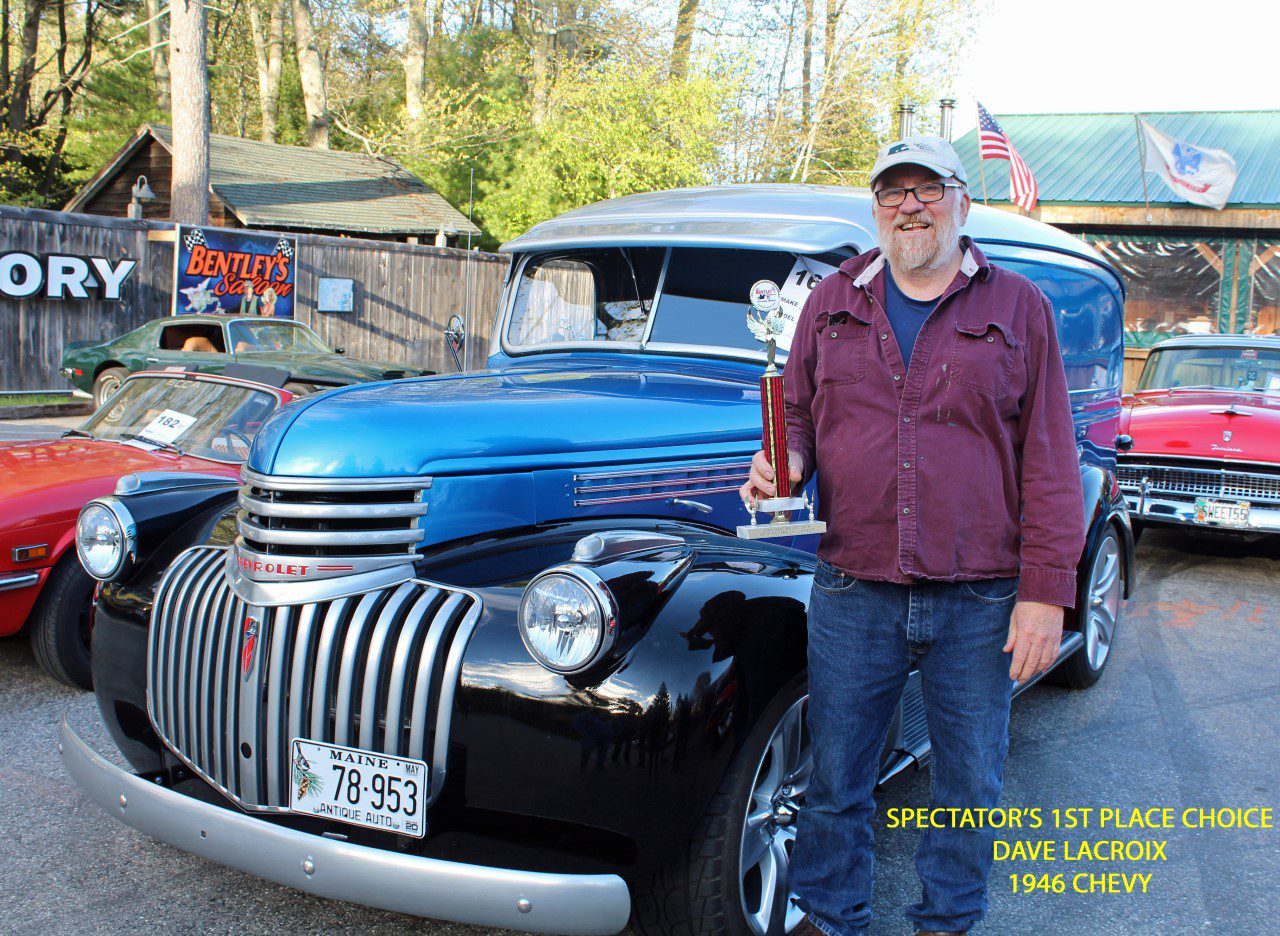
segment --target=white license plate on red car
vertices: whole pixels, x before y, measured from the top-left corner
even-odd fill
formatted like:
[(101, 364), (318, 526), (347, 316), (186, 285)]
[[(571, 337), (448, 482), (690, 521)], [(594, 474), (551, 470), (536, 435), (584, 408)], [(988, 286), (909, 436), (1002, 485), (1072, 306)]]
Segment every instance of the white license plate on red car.
[(1213, 500), (1201, 498), (1196, 500), (1196, 522), (1211, 523), (1240, 527), (1248, 526), (1250, 509), (1251, 505), (1247, 502), (1240, 502)]
[(425, 762), (298, 738), (290, 744), (290, 809), (295, 812), (414, 837), (423, 837), (426, 832), (426, 797), (429, 780), (429, 768)]

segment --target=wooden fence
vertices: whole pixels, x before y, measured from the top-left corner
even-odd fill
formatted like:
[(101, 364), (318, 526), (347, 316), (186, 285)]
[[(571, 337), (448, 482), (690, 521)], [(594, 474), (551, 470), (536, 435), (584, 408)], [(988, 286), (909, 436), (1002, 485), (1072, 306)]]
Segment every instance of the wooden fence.
[[(451, 316), (467, 314), (467, 282), (471, 282), (466, 367), (475, 370), (484, 365), (508, 261), (505, 256), (429, 246), (316, 235), (288, 233), (299, 244), (295, 277), (296, 319), (312, 327), (331, 346), (344, 348), (350, 357), (408, 363), (443, 373), (457, 371), (442, 334)], [(52, 253), (140, 261), (122, 289), (120, 301), (61, 299), (0, 297), (0, 390), (62, 390), (68, 386), (58, 369), (66, 343), (78, 340), (107, 341), (171, 311), (174, 255), (173, 224), (0, 206), (0, 252), (23, 251), (39, 257)], [(316, 312), (317, 280), (323, 276), (354, 280), (354, 311), (349, 313)]]

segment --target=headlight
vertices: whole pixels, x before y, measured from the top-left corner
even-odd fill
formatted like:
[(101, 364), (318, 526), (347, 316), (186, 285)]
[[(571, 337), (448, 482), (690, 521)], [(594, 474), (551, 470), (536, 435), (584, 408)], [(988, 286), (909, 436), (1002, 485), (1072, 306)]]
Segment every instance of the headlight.
[(76, 527), (76, 550), (81, 563), (93, 577), (102, 581), (108, 581), (116, 577), (136, 554), (136, 526), (132, 517), (120, 502), (111, 497), (103, 500), (90, 502), (80, 512)]
[(571, 566), (552, 569), (539, 575), (526, 587), (519, 610), (519, 627), (522, 638), (531, 655), (541, 664), (554, 672), (569, 674), (586, 669), (612, 647), (617, 635), (617, 611), (614, 599), (604, 582), (593, 572), (586, 568)]

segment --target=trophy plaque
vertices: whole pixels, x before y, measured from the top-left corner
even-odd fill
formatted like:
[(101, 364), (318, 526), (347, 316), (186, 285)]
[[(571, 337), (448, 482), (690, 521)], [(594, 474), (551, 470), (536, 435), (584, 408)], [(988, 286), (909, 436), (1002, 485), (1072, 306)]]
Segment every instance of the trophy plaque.
[[(790, 483), (784, 399), (784, 377), (775, 362), (777, 339), (785, 330), (786, 320), (781, 311), (782, 304), (779, 287), (769, 280), (760, 280), (751, 286), (747, 325), (752, 334), (765, 345), (767, 366), (760, 380), (763, 432), (763, 449), (775, 474), (776, 497), (758, 501), (752, 500), (745, 505), (750, 515), (750, 523), (737, 526), (737, 536), (752, 539), (793, 536), (825, 532), (826, 524), (815, 519), (813, 504), (806, 495), (793, 496)], [(757, 522), (757, 512), (772, 513), (772, 521), (762, 524)], [(791, 511), (807, 511), (808, 520), (791, 520)]]

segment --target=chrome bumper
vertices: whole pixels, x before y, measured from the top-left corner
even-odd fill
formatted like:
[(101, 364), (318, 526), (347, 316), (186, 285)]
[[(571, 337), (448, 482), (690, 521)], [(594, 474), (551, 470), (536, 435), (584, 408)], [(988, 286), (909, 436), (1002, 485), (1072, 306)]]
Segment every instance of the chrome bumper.
[(308, 834), (204, 802), (147, 781), (109, 763), (75, 734), (64, 717), (60, 729), (60, 748), (65, 768), (93, 801), (120, 821), (176, 848), (271, 881), (314, 894), (398, 912), (477, 925), (536, 932), (572, 934), (613, 934), (625, 927), (631, 910), (628, 885), (617, 875), (576, 875), (530, 872), (470, 865), (397, 853)]
[(1124, 495), (1131, 519), (1190, 526), (1197, 528), (1246, 533), (1280, 533), (1280, 507), (1263, 506), (1256, 503), (1251, 503), (1248, 526), (1243, 526), (1197, 521), (1194, 503), (1149, 493), (1144, 496), (1127, 491)]

